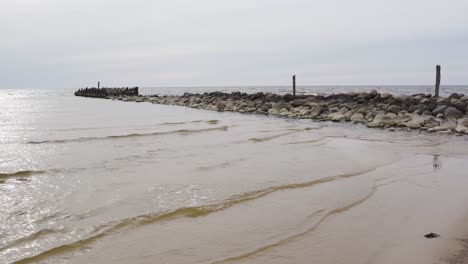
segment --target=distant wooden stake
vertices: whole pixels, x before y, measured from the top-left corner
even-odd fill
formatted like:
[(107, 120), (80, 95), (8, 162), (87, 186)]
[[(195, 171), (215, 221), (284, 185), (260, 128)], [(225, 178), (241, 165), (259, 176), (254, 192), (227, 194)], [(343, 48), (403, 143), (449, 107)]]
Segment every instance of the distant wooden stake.
[(293, 80), (293, 96), (296, 96), (296, 77), (294, 74), (292, 78)]
[(98, 80), (98, 90), (100, 87), (100, 82)]
[(438, 65), (436, 67), (436, 76), (435, 93), (435, 97), (439, 97), (439, 92), (441, 77), (441, 67), (442, 66)]

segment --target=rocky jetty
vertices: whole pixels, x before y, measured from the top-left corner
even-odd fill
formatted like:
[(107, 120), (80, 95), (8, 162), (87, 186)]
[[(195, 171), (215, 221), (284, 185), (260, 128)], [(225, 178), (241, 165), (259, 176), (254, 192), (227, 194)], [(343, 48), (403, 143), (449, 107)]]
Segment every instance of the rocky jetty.
[(118, 100), (183, 106), (214, 111), (227, 111), (277, 116), (282, 117), (323, 121), (362, 123), (372, 128), (388, 128), (399, 127), (410, 129), (426, 130), (430, 132), (446, 133), (453, 132), (468, 134), (468, 96), (455, 93), (447, 97), (434, 97), (428, 94), (400, 95), (396, 96), (388, 93), (379, 93), (374, 90), (370, 92), (333, 94), (329, 95), (306, 95), (294, 96), (290, 94), (282, 95), (270, 93), (261, 93), (250, 94), (238, 92), (227, 93), (219, 92), (212, 92), (201, 94), (186, 93), (181, 96), (142, 96), (110, 95), (105, 98)]
[(125, 88), (85, 88), (77, 90), (74, 94), (77, 96), (89, 97), (98, 98), (107, 98), (110, 96), (139, 96), (138, 87), (129, 88), (127, 87)]

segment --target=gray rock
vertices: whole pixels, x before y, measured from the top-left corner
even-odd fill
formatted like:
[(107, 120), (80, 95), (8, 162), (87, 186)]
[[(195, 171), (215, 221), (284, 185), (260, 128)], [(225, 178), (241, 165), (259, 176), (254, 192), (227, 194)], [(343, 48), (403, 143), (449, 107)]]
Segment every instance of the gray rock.
[(381, 97), (383, 100), (390, 99), (394, 98), (392, 97), (394, 96), (388, 93), (383, 93), (382, 92)]
[(279, 102), (278, 102), (273, 105), (273, 109), (278, 110), (276, 111), (281, 111), (281, 109), (286, 108), (288, 110), (292, 108), (292, 106), (288, 103), (281, 101)]
[(399, 95), (395, 97), (395, 100), (401, 103), (408, 103), (408, 101), (409, 101), (411, 97), (408, 95)]
[(218, 111), (223, 111), (226, 105), (224, 102), (220, 102), (218, 103), (217, 103), (216, 107)]
[(411, 118), (411, 120), (407, 122), (406, 123), (406, 127), (413, 129), (421, 128), (424, 124), (424, 118), (419, 115), (415, 114), (412, 114), (408, 116), (412, 117)]
[(323, 109), (320, 105), (314, 104), (316, 105), (311, 105), (311, 107), (310, 111), (311, 111), (310, 115), (313, 119), (314, 118), (318, 116), (322, 113)]
[(290, 102), (290, 104), (294, 107), (298, 107), (303, 105), (307, 103), (308, 101), (305, 99), (296, 99)]
[(468, 134), (468, 117), (465, 117), (457, 120), (457, 125), (455, 129), (456, 132), (460, 133), (464, 133)]
[(450, 103), (450, 99), (449, 98), (441, 97), (439, 98), (437, 98), (437, 105), (447, 105), (447, 107)]
[(363, 114), (363, 113), (358, 112), (354, 114), (350, 117), (350, 120), (355, 123), (365, 123), (366, 121), (366, 119), (364, 115)]
[(448, 107), (444, 112), (445, 119), (446, 118), (455, 118), (457, 119), (462, 117), (463, 115), (463, 113), (461, 111), (454, 107)]
[(392, 126), (396, 124), (398, 122), (395, 114), (391, 113), (385, 114), (380, 113), (375, 116), (372, 122), (368, 123), (368, 127), (375, 127)]
[(464, 102), (460, 100), (452, 100), (451, 105), (452, 106), (456, 108), (460, 111), (464, 113), (465, 113), (466, 109), (466, 106)]
[(328, 119), (335, 122), (344, 121), (345, 121), (345, 115), (342, 113), (340, 112), (337, 112), (329, 114)]
[(440, 124), (440, 125), (429, 129), (428, 131), (431, 132), (450, 131), (448, 130), (453, 131), (457, 126), (457, 121), (454, 119), (444, 119)]
[(391, 112), (392, 113), (397, 114), (401, 111), (401, 107), (397, 105), (392, 105), (388, 107), (387, 111)]
[(424, 120), (424, 127), (429, 128), (431, 128), (439, 126), (440, 124), (439, 120), (432, 116), (423, 116)]
[(448, 107), (448, 105), (442, 105), (444, 104), (440, 105), (438, 104), (432, 111), (433, 114), (436, 115), (440, 114), (445, 112), (445, 111)]

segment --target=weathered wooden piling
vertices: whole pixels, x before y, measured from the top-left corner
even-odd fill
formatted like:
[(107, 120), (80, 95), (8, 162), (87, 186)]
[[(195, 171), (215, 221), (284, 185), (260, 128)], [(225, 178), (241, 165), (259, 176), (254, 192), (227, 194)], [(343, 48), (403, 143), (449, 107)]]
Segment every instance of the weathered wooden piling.
[(296, 96), (296, 75), (293, 75), (292, 79), (293, 81), (293, 96)]
[(438, 65), (436, 67), (436, 76), (435, 93), (435, 97), (439, 97), (439, 92), (441, 77), (441, 67), (442, 66)]

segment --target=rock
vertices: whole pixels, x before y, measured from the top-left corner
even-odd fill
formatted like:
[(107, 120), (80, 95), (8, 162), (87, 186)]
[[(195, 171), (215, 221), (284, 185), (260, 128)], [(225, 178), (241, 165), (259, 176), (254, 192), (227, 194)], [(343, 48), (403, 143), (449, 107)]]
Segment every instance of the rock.
[(351, 121), (355, 123), (365, 123), (367, 121), (365, 117), (362, 113), (358, 112), (358, 113), (353, 114), (350, 118)]
[(445, 119), (441, 121), (440, 125), (429, 129), (428, 131), (431, 132), (448, 131), (452, 131), (456, 129), (457, 125), (457, 121), (453, 119)]
[(447, 105), (447, 107), (450, 103), (450, 99), (448, 98), (441, 97), (436, 99), (438, 100), (436, 101), (437, 105)]
[(388, 107), (387, 111), (391, 112), (392, 113), (397, 114), (401, 111), (401, 107), (397, 105), (392, 105)]
[(460, 94), (456, 93), (453, 93), (447, 97), (450, 99), (460, 99), (462, 96)]
[(273, 105), (273, 109), (280, 111), (281, 109), (286, 108), (288, 110), (292, 108), (292, 106), (288, 103), (281, 101), (279, 102), (278, 102)]
[(449, 107), (446, 105), (440, 105), (438, 104), (432, 111), (433, 114), (436, 115), (446, 112), (444, 111)]
[(431, 116), (423, 116), (424, 120), (424, 127), (429, 128), (431, 128), (436, 127), (440, 125), (440, 123), (435, 117)]
[(290, 102), (290, 104), (294, 107), (298, 107), (303, 105), (307, 103), (308, 101), (305, 99), (296, 99)]
[(464, 133), (468, 134), (468, 117), (465, 117), (457, 120), (457, 125), (455, 129), (456, 132), (460, 133)]
[(281, 99), (287, 102), (288, 102), (294, 99), (294, 96), (291, 94), (286, 94), (282, 96)]
[(459, 110), (460, 111), (464, 113), (465, 113), (466, 109), (466, 106), (464, 102), (460, 100), (452, 100), (451, 105), (452, 106)]
[(415, 114), (412, 114), (411, 116), (410, 114), (411, 120), (406, 123), (406, 127), (413, 129), (421, 128), (424, 124), (424, 118), (419, 115)]
[(217, 103), (216, 107), (218, 111), (223, 111), (226, 105), (224, 102), (220, 102), (218, 103)]
[(448, 107), (444, 112), (445, 119), (446, 118), (455, 118), (457, 119), (462, 117), (463, 115), (463, 113), (461, 111), (454, 107)]
[(288, 109), (284, 108), (282, 108), (279, 113), (280, 116), (288, 116), (290, 113)]
[(383, 100), (392, 99), (393, 97), (394, 96), (388, 93), (383, 93), (382, 92), (381, 97)]
[(346, 121), (350, 121), (351, 115), (352, 117), (355, 112), (355, 110), (350, 110), (348, 111), (344, 114), (345, 118)]
[(310, 111), (311, 111), (310, 115), (313, 119), (314, 118), (320, 115), (321, 114), (323, 109), (322, 108), (320, 105), (318, 105), (314, 104), (316, 105), (311, 105), (311, 107)]
[(375, 127), (392, 126), (398, 123), (397, 117), (396, 115), (392, 113), (387, 113), (389, 114), (378, 114), (374, 117), (373, 121), (367, 124), (370, 127)]
[(431, 239), (436, 238), (441, 236), (435, 233), (430, 233), (423, 236), (428, 239)]
[(395, 97), (395, 100), (401, 103), (405, 103), (407, 104), (411, 97), (408, 95), (399, 95)]
[(340, 112), (335, 112), (337, 113), (333, 113), (329, 114), (328, 118), (332, 121), (337, 122), (341, 121), (345, 121), (345, 116), (344, 114)]

